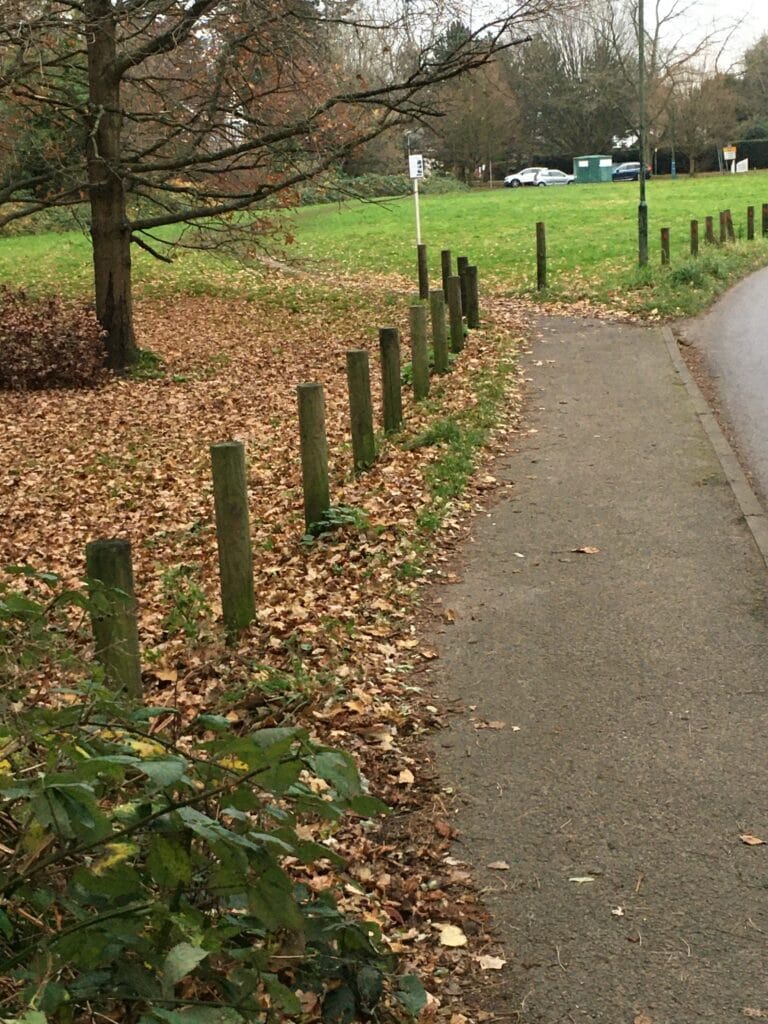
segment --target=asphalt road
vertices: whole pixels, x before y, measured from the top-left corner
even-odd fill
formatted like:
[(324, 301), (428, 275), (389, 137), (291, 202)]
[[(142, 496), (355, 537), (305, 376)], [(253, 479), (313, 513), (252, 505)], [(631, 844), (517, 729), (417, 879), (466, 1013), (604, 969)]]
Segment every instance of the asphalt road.
[(744, 280), (731, 290), (705, 315), (681, 324), (683, 334), (703, 354), (722, 404), (722, 410), (737, 440), (741, 454), (752, 474), (756, 485), (764, 497), (768, 495), (768, 315), (768, 269), (763, 269)]

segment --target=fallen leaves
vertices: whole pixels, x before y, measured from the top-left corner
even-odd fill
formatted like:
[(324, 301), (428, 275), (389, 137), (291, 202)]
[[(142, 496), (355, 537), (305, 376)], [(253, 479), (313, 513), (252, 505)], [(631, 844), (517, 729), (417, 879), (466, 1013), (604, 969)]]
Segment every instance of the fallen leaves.
[(505, 871), (510, 870), (510, 866), (507, 862), (503, 860), (499, 860), (487, 864), (487, 868), (491, 870), (501, 871)]
[(453, 948), (459, 948), (465, 946), (468, 941), (467, 937), (462, 930), (458, 926), (448, 923), (433, 923), (432, 927), (439, 931), (439, 941), (441, 945)]
[(600, 553), (600, 549), (598, 547), (590, 546), (583, 546), (570, 549), (572, 553), (579, 553), (583, 554), (592, 555)]
[(506, 965), (507, 961), (503, 958), (490, 955), (481, 955), (476, 958), (478, 964), (482, 970), (500, 970)]
[[(375, 414), (379, 420), (378, 354), (373, 324), (393, 321), (383, 281), (376, 281), (362, 299), (349, 290), (338, 307), (301, 293), (301, 285), (273, 280), (264, 302), (182, 297), (170, 304), (146, 300), (136, 302), (141, 345), (158, 353), (168, 367), (165, 379), (136, 382), (114, 378), (93, 391), (4, 395), (0, 408), (0, 566), (25, 561), (60, 574), (66, 587), (82, 583), (85, 542), (98, 537), (122, 536), (132, 540), (147, 698), (174, 710), (166, 721), (176, 730), (201, 712), (218, 711), (238, 728), (300, 723), (356, 756), (373, 792), (401, 812), (425, 800), (426, 767), (404, 756), (404, 741), (438, 713), (402, 685), (412, 671), (439, 657), (414, 627), (419, 588), (428, 580), (456, 584), (461, 577), (445, 568), (445, 548), (463, 533), (462, 519), (495, 481), (481, 466), (476, 485), (431, 541), (433, 551), (414, 553), (415, 523), (429, 500), (424, 476), (433, 453), (404, 450), (396, 441), (383, 443), (380, 459), (364, 476), (353, 477), (349, 468), (348, 397), (344, 367), (347, 348), (369, 347)], [(456, 834), (443, 803), (425, 808), (422, 835), (389, 842), (351, 820), (332, 840), (349, 865), (349, 878), (296, 865), (311, 892), (334, 890), (345, 909), (379, 925), (393, 949), (404, 950), (438, 993), (444, 980), (432, 970), (439, 957), (455, 958), (484, 928), (466, 865), (452, 864), (443, 856)], [(232, 650), (222, 638), (208, 446), (229, 437), (246, 441), (258, 620)], [(333, 502), (360, 510), (365, 522), (304, 546), (295, 386), (309, 379), (324, 385)], [(478, 331), (441, 386), (441, 417), (475, 403), (473, 375), (499, 363), (499, 334)], [(168, 569), (191, 566), (207, 615), (172, 628), (166, 616), (181, 595), (168, 585)], [(405, 396), (407, 429), (421, 430), (435, 413), (413, 406)], [(520, 337), (520, 319), (510, 305), (497, 318), (506, 337)], [(498, 970), (501, 956), (480, 960), (464, 956), (478, 970)], [(510, 422), (517, 422), (520, 397), (511, 392), (507, 408)], [(315, 996), (299, 995), (306, 1012), (315, 1012)], [(478, 729), (519, 729), (491, 720)], [(443, 622), (454, 623), (457, 612), (446, 608)], [(438, 917), (443, 921), (433, 932), (423, 923)], [(297, 301), (301, 315), (284, 314)], [(398, 317), (405, 327), (407, 302)]]
[(765, 840), (747, 833), (742, 833), (739, 837), (742, 843), (749, 846), (761, 846), (766, 845)]

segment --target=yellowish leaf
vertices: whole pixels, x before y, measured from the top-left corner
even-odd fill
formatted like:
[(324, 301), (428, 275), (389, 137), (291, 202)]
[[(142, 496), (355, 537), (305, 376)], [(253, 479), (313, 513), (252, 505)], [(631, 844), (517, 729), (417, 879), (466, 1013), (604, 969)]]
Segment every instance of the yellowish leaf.
[(458, 926), (447, 923), (434, 923), (432, 926), (440, 932), (439, 940), (441, 945), (457, 948), (465, 946), (468, 941), (467, 937)]

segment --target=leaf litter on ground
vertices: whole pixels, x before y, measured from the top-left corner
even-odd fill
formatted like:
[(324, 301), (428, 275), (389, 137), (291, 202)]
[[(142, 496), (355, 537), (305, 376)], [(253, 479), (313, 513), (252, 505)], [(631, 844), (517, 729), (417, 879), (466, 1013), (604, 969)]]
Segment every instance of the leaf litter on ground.
[[(372, 790), (396, 812), (374, 831), (350, 820), (332, 841), (347, 860), (346, 873), (327, 867), (297, 868), (312, 890), (335, 889), (342, 907), (379, 924), (390, 947), (427, 979), (433, 1010), (440, 1007), (444, 978), (470, 980), (474, 962), (459, 945), (442, 942), (460, 931), (466, 943), (487, 953), (488, 915), (470, 884), (470, 874), (447, 864), (454, 832), (421, 750), (418, 784), (405, 753), (440, 717), (413, 685), (412, 670), (437, 656), (414, 632), (423, 584), (457, 578), (447, 568), (452, 544), (464, 536), (467, 516), (487, 502), (490, 474), (446, 505), (440, 530), (419, 540), (416, 522), (431, 500), (425, 472), (439, 455), (439, 445), (410, 450), (396, 439), (382, 443), (379, 462), (359, 478), (350, 473), (345, 355), (349, 348), (369, 349), (376, 422), (380, 421), (377, 327), (392, 324), (401, 327), (403, 354), (407, 360), (407, 298), (388, 298), (401, 279), (348, 280), (335, 291), (276, 278), (270, 297), (255, 300), (178, 296), (170, 305), (149, 297), (135, 303), (140, 343), (163, 359), (163, 376), (139, 381), (114, 378), (94, 390), (6, 394), (0, 410), (0, 513), (6, 526), (0, 538), (0, 565), (25, 564), (57, 573), (66, 587), (82, 584), (86, 541), (119, 536), (132, 542), (147, 701), (176, 709), (153, 727), (181, 729), (203, 710), (224, 713), (234, 729), (296, 722), (356, 756)], [(233, 649), (226, 646), (221, 628), (208, 446), (227, 439), (245, 442), (258, 618)], [(478, 373), (495, 372), (522, 340), (525, 324), (518, 303), (485, 301), (486, 328), (471, 333), (467, 347), (445, 378), (433, 378), (431, 399), (418, 408), (406, 399), (404, 440), (422, 431), (435, 420), (475, 406)], [(361, 512), (360, 521), (304, 545), (295, 386), (316, 380), (324, 385), (333, 502)], [(508, 383), (502, 418), (486, 449), (485, 461), (502, 450), (505, 432), (520, 429), (520, 376), (514, 372)], [(178, 600), (183, 574), (169, 581), (169, 571), (181, 567), (200, 589), (185, 631), (169, 624), (169, 605)], [(60, 678), (40, 680), (53, 701)], [(437, 962), (449, 965), (445, 974), (433, 973)]]

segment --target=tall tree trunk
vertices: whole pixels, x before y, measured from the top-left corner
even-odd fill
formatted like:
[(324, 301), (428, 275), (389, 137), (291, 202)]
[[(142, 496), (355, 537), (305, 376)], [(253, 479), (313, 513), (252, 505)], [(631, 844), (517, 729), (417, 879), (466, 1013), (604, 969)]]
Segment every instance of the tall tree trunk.
[(132, 321), (130, 230), (126, 213), (124, 186), (120, 173), (122, 114), (120, 104), (120, 77), (116, 69), (116, 35), (111, 0), (86, 0), (85, 10), (91, 123), (87, 149), (91, 218), (91, 232), (95, 281), (96, 315), (106, 334), (106, 365), (118, 371), (124, 370), (139, 357)]

